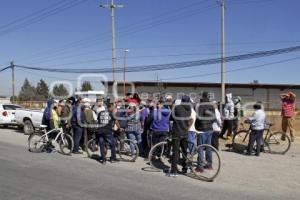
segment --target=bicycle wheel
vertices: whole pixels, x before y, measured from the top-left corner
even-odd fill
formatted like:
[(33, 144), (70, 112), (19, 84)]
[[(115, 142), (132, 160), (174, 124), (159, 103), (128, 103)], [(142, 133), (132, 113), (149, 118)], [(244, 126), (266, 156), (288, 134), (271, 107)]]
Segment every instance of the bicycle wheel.
[(62, 154), (67, 155), (71, 155), (73, 150), (74, 146), (73, 138), (70, 135), (62, 133), (61, 138), (61, 140), (59, 142), (60, 150)]
[(248, 139), (247, 139), (249, 134), (248, 131), (243, 130), (238, 132), (234, 135), (233, 140), (233, 142), (232, 147), (234, 151), (242, 153), (247, 149), (248, 145)]
[(87, 142), (86, 147), (87, 156), (90, 158), (100, 158), (99, 153), (99, 147), (97, 142), (94, 138), (92, 139), (91, 139)]
[(160, 171), (165, 171), (169, 169), (170, 169), (171, 151), (171, 144), (168, 142), (162, 142), (158, 143), (152, 147), (149, 153), (149, 161), (152, 168), (157, 170)]
[(218, 152), (213, 146), (205, 144), (204, 144), (197, 146), (197, 151), (192, 155), (188, 158), (189, 161), (192, 165), (192, 171), (196, 178), (206, 181), (213, 181), (218, 175), (220, 171), (221, 167), (221, 160)]
[(119, 155), (121, 160), (127, 162), (135, 162), (139, 154), (139, 150), (138, 146), (133, 140), (127, 139), (121, 139), (117, 144), (117, 151)]
[(43, 135), (41, 135), (37, 133), (33, 133), (29, 136), (28, 141), (28, 143), (29, 151), (34, 153), (38, 153), (42, 152), (45, 147), (47, 143), (46, 137)]
[(284, 154), (290, 149), (291, 143), (290, 139), (285, 133), (281, 132), (277, 132), (270, 134), (270, 135), (265, 141), (266, 145), (269, 150), (270, 153), (275, 154)]

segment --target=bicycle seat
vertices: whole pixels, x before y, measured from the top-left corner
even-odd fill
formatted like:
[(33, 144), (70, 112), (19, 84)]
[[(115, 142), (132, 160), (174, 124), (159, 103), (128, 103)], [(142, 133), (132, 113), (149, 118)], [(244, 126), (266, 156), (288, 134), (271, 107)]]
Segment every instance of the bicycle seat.
[(269, 125), (270, 127), (276, 125), (273, 123), (267, 123), (268, 127)]
[(47, 128), (47, 125), (40, 125), (40, 128)]

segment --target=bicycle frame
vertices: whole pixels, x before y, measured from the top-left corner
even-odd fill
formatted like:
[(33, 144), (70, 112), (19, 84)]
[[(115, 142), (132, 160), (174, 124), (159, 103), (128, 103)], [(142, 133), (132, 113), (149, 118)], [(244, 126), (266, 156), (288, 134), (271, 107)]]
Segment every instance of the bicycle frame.
[[(267, 124), (268, 128), (266, 128), (265, 127), (264, 132), (267, 131), (263, 139), (265, 143), (266, 140), (267, 142), (268, 137), (271, 133), (270, 127), (272, 126), (268, 125)], [(251, 132), (251, 124), (248, 129), (243, 129), (239, 131), (243, 131), (247, 132), (247, 133), (244, 138), (243, 141), (244, 142), (245, 142)]]
[(54, 140), (56, 142), (58, 141), (59, 137), (60, 137), (63, 142), (64, 146), (65, 145), (65, 141), (63, 139), (63, 133), (64, 135), (63, 130), (62, 128), (57, 128), (59, 129), (54, 129), (47, 132), (46, 132), (45, 128), (44, 130), (45, 134), (41, 136), (44, 137), (45, 135), (46, 141), (49, 141), (49, 139), (48, 135), (54, 132), (58, 132)]

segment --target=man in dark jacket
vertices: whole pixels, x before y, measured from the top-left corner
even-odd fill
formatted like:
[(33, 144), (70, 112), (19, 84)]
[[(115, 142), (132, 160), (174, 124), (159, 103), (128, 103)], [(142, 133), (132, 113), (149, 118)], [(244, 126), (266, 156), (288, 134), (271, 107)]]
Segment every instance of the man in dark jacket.
[(44, 111), (42, 119), (42, 125), (47, 125), (46, 130), (49, 131), (53, 129), (54, 129), (54, 124), (53, 120), (52, 109), (54, 102), (54, 100), (53, 99), (49, 99), (47, 103), (47, 106)]
[[(198, 107), (197, 112), (198, 113), (195, 125), (196, 130), (200, 132), (198, 136), (198, 145), (205, 144), (211, 145), (211, 141), (213, 133), (213, 124), (216, 120), (215, 113), (215, 109), (213, 103), (209, 101), (208, 93), (204, 93), (201, 102), (197, 107)], [(207, 148), (205, 151), (207, 163), (208, 164), (204, 165), (204, 149), (200, 147), (198, 154), (198, 160), (197, 167), (195, 171), (200, 173), (204, 173), (204, 169), (212, 169), (212, 153), (210, 148)]]
[(171, 177), (175, 177), (179, 175), (177, 175), (177, 170), (178, 172), (177, 166), (179, 158), (179, 149), (181, 146), (182, 153), (184, 154), (183, 158), (182, 169), (182, 173), (186, 173), (187, 169), (186, 162), (185, 158), (187, 154), (187, 137), (188, 131), (191, 125), (192, 125), (191, 116), (191, 107), (192, 109), (191, 101), (189, 96), (184, 95), (181, 100), (181, 104), (179, 105), (175, 105), (172, 111), (173, 124), (172, 129), (172, 145), (173, 151), (171, 161), (171, 172), (167, 175)]
[(85, 121), (84, 112), (82, 105), (82, 99), (78, 99), (76, 103), (76, 107), (75, 105), (72, 112), (71, 124), (72, 124), (73, 135), (74, 145), (73, 153), (76, 154), (83, 154), (79, 150), (80, 141), (83, 133), (83, 127), (82, 127)]

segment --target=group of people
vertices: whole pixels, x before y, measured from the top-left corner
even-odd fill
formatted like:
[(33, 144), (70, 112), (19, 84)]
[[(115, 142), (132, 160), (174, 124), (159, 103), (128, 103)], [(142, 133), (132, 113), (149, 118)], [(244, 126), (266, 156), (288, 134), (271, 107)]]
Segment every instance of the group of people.
[[(113, 134), (120, 131), (125, 132), (128, 138), (137, 142), (141, 156), (147, 158), (151, 147), (159, 142), (164, 141), (169, 136), (172, 140), (172, 146), (171, 169), (168, 173), (169, 176), (177, 176), (180, 147), (182, 153), (186, 155), (189, 143), (204, 144), (208, 144), (214, 146), (217, 150), (219, 147), (219, 138), (224, 139), (231, 139), (233, 135), (238, 129), (239, 120), (243, 117), (243, 112), (241, 108), (241, 97), (232, 98), (232, 94), (227, 94), (225, 105), (220, 105), (217, 101), (212, 101), (209, 97), (209, 93), (204, 92), (200, 102), (194, 102), (189, 96), (185, 95), (180, 98), (175, 100), (170, 96), (156, 100), (150, 98), (143, 102), (137, 94), (128, 94), (124, 99), (114, 102), (102, 97), (98, 98), (95, 104), (91, 106), (91, 100), (79, 98), (76, 100), (72, 97), (64, 101), (55, 102), (49, 99), (47, 108), (44, 110), (43, 123), (49, 130), (63, 126), (65, 133), (72, 134), (74, 142), (73, 154), (83, 154), (79, 147), (84, 150), (86, 140), (95, 134), (99, 142), (100, 150), (100, 161), (105, 164), (106, 162), (106, 145), (110, 145), (111, 153), (110, 162), (117, 162), (115, 146), (115, 139)], [(254, 143), (256, 142), (257, 146), (255, 155), (259, 156), (263, 132), (265, 127), (266, 115), (263, 109), (263, 104), (258, 102), (254, 105), (255, 113), (245, 121), (251, 124), (252, 130), (250, 136), (247, 154), (251, 155), (253, 150)], [(293, 140), (293, 122), (296, 96), (292, 93), (281, 95), (283, 106), (283, 120), (284, 130), (289, 129)], [(196, 171), (200, 173), (212, 169), (212, 156), (211, 152), (207, 152), (206, 162), (200, 159), (197, 166)], [(183, 159), (182, 168), (183, 173), (187, 171), (187, 166)], [(148, 135), (152, 136), (149, 143)]]

